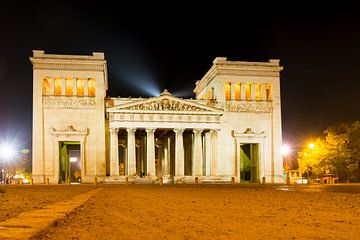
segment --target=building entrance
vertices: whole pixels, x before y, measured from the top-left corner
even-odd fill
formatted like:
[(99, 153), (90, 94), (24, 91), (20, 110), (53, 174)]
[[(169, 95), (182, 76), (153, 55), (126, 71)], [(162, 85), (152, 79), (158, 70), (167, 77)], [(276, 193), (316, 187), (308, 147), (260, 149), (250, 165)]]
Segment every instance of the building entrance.
[(81, 170), (82, 166), (81, 165), (80, 142), (69, 142), (65, 141), (59, 143), (59, 183), (81, 183)]

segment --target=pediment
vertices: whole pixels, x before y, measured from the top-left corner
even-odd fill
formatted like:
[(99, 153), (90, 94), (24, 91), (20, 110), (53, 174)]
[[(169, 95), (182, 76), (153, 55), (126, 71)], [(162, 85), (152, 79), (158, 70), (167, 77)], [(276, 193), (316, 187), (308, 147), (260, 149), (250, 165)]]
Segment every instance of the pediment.
[(197, 103), (190, 100), (183, 99), (175, 97), (171, 95), (165, 94), (160, 96), (142, 100), (143, 101), (137, 101), (116, 106), (107, 109), (108, 112), (129, 111), (140, 111), (138, 112), (146, 111), (159, 112), (159, 111), (163, 112), (167, 111), (168, 112), (194, 112), (205, 113), (222, 114), (222, 110)]

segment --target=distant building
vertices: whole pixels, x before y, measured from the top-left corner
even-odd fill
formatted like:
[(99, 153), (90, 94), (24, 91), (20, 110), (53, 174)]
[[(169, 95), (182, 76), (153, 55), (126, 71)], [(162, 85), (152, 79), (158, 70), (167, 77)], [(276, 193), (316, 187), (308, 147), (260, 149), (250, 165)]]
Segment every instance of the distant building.
[(156, 182), (162, 177), (163, 181), (178, 183), (194, 182), (196, 177), (201, 182), (229, 181), (233, 176), (237, 182), (284, 182), (282, 173), (283, 165), (280, 149), (282, 143), (280, 93), (280, 72), (282, 68), (277, 60), (262, 62), (227, 61), (226, 58), (215, 58), (213, 65), (201, 80), (197, 81), (194, 90), (197, 99), (184, 99), (175, 97), (165, 89), (159, 96), (148, 98), (117, 98), (107, 97), (108, 81), (107, 64), (103, 53), (95, 53), (91, 56), (65, 55), (46, 54), (42, 51), (34, 50), (31, 59), (33, 66), (33, 178), (35, 183), (45, 183), (93, 182), (96, 176), (98, 182), (146, 181)]

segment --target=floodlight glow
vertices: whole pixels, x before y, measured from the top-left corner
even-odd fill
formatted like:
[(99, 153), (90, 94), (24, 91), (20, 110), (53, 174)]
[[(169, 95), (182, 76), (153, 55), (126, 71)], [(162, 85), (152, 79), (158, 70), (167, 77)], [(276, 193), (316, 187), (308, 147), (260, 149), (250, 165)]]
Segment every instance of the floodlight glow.
[(75, 157), (70, 157), (70, 162), (77, 162), (77, 158)]
[(286, 155), (290, 153), (291, 150), (289, 146), (287, 145), (283, 145), (281, 149), (281, 151), (282, 155)]
[(12, 146), (11, 146), (7, 144), (4, 144), (0, 146), (0, 154), (1, 158), (6, 159), (10, 159), (14, 157), (15, 156), (15, 152)]
[(315, 144), (313, 143), (311, 143), (307, 146), (311, 149), (314, 149), (315, 148)]

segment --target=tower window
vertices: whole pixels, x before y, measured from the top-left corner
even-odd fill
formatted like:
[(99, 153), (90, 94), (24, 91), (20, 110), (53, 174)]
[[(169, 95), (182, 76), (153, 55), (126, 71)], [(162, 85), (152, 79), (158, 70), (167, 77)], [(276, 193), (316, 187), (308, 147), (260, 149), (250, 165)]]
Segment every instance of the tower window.
[(62, 79), (58, 78), (55, 78), (54, 81), (54, 95), (57, 96), (61, 96), (62, 94)]
[(251, 100), (251, 85), (250, 83), (246, 83), (245, 86), (245, 98), (247, 101)]
[(266, 84), (266, 100), (272, 100), (272, 88), (271, 84)]
[(240, 83), (236, 83), (235, 86), (235, 100), (240, 100), (241, 96), (241, 87)]
[(46, 78), (44, 78), (42, 84), (42, 93), (45, 97), (46, 96), (50, 95), (50, 84), (48, 79)]
[(65, 95), (68, 96), (72, 96), (73, 94), (73, 80), (71, 79), (66, 79), (65, 82)]
[(94, 97), (95, 95), (95, 80), (93, 79), (89, 79), (88, 82), (88, 96)]
[(77, 96), (84, 96), (84, 79), (77, 79), (77, 87), (76, 85), (77, 89)]
[(255, 91), (255, 100), (261, 100), (261, 84), (256, 84), (255, 89), (256, 93)]
[(225, 85), (225, 100), (228, 101), (231, 99), (231, 84), (230, 82), (226, 82)]

